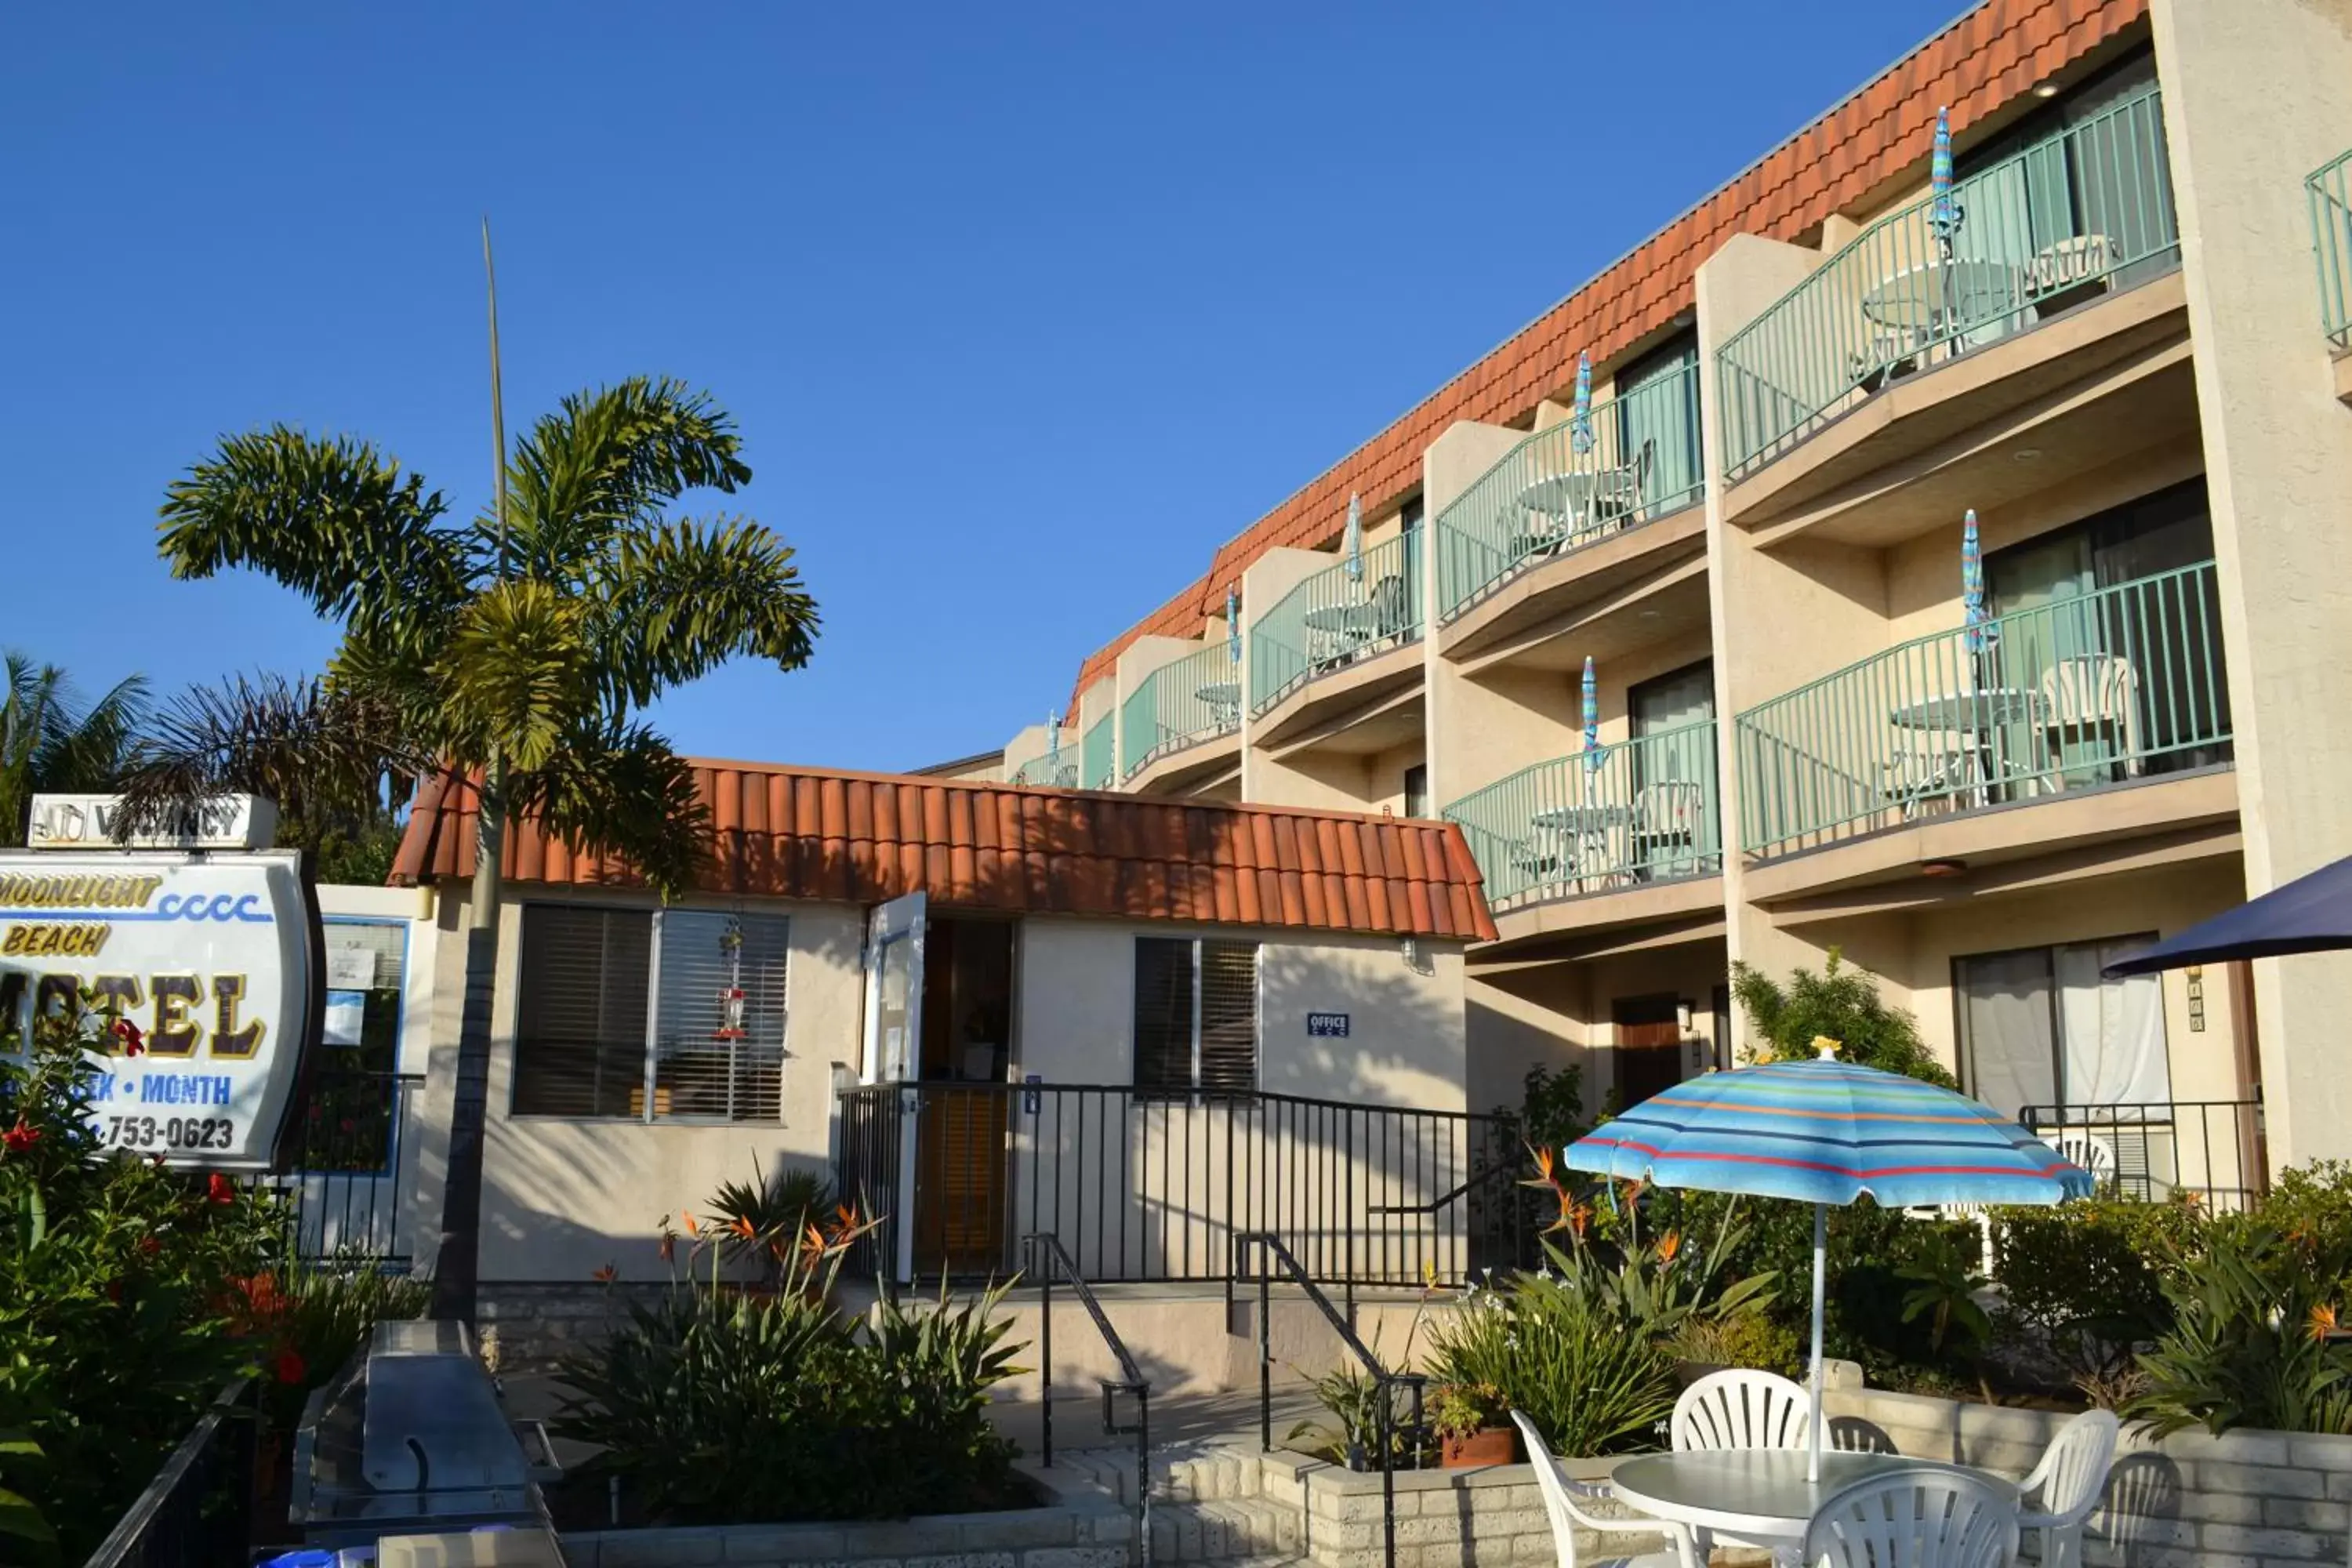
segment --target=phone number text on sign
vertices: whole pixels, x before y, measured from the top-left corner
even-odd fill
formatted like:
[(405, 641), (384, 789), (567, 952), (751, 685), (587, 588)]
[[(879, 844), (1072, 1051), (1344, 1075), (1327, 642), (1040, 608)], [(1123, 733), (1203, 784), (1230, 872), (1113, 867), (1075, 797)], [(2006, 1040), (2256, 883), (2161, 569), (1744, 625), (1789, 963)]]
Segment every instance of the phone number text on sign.
[(292, 851), (216, 852), (200, 859), (174, 851), (0, 853), (0, 1016), (13, 1034), (34, 1014), (59, 1011), (87, 996), (98, 1010), (136, 1023), (144, 1037), (141, 1054), (94, 1058), (92, 1126), (107, 1143), (161, 1155), (168, 1163), (230, 1169), (266, 1169), (312, 1023), (311, 931), (314, 923)]

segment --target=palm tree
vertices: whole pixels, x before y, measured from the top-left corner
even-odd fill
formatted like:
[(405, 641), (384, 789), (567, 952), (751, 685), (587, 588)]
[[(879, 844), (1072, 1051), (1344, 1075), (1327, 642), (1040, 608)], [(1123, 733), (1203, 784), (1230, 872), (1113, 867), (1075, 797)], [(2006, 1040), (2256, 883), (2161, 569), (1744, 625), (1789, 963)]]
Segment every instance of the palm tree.
[[(706, 395), (668, 380), (635, 379), (565, 398), (503, 458), (498, 504), (468, 522), (452, 521), (443, 497), (364, 440), (315, 437), (283, 426), (231, 437), (168, 489), (159, 547), (177, 577), (198, 578), (241, 565), (275, 578), (344, 626), (324, 687), (377, 717), (395, 749), (430, 756), (482, 790), (435, 1314), (472, 1318), (500, 852), (508, 816), (528, 812), (590, 853), (625, 858), (666, 900), (687, 889), (708, 856), (708, 818), (685, 763), (636, 714), (664, 691), (742, 655), (796, 669), (809, 659), (818, 616), (785, 544), (747, 518), (671, 519), (668, 509), (689, 489), (733, 492), (750, 479), (731, 418)], [(278, 743), (255, 734), (230, 749), (248, 755)]]
[(21, 653), (9, 652), (0, 667), (0, 846), (23, 846), (26, 841), (33, 794), (39, 792), (100, 791), (110, 788), (131, 758), (146, 715), (148, 688), (142, 677), (126, 678), (92, 704), (82, 705), (64, 671), (54, 666), (37, 666)]

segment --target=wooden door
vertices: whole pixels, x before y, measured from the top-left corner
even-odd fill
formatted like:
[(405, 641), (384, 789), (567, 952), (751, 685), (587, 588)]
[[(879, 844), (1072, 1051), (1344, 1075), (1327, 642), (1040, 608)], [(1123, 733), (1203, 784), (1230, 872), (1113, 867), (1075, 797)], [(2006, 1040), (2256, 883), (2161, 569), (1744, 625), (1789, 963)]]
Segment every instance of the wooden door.
[(1621, 1110), (1629, 1109), (1683, 1079), (1684, 1044), (1678, 1024), (1679, 997), (1670, 994), (1615, 999), (1612, 1005), (1615, 1037), (1615, 1087)]

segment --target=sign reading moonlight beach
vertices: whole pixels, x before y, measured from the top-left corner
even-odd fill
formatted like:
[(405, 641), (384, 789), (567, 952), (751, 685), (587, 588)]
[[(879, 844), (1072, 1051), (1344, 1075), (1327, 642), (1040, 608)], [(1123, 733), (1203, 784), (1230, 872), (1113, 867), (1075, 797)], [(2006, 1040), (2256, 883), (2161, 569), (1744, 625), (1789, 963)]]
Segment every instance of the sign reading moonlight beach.
[(319, 1008), (316, 917), (295, 850), (77, 849), (0, 852), (0, 1034), (16, 1037), (37, 1012), (59, 1010), (88, 992), (98, 1009), (135, 1024), (144, 1037), (140, 1053), (94, 1058), (92, 1121), (104, 1142), (182, 1165), (246, 1171), (268, 1169)]

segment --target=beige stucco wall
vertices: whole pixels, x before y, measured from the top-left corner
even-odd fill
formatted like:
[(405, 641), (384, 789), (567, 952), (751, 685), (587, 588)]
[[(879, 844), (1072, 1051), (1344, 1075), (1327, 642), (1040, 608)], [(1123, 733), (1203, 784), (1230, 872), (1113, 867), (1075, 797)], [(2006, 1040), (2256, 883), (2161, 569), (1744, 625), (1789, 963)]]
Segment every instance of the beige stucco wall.
[[(2153, 0), (2151, 10), (2182, 242), (2184, 277), (2214, 525), (2250, 892), (2260, 893), (2352, 851), (2352, 707), (2343, 700), (2352, 657), (2352, 529), (2345, 525), (2352, 482), (2352, 413), (2338, 403), (2319, 320), (2304, 176), (2352, 144), (2352, 6), (2344, 0)], [(2352, 1076), (2342, 1069), (2337, 1041), (2352, 1004), (2352, 957), (2327, 955), (2259, 962), (2253, 968), (2273, 1163), (2352, 1154)]]

